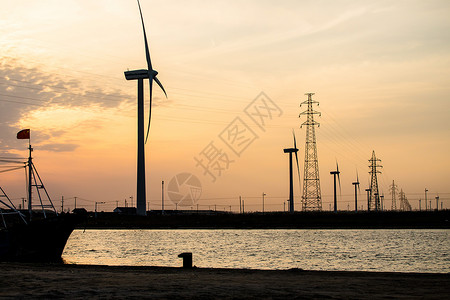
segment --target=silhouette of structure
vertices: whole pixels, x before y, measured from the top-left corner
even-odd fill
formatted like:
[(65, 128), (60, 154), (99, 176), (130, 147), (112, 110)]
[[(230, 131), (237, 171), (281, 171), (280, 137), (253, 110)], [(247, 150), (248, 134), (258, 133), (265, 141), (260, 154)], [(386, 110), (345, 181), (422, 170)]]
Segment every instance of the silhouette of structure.
[[(152, 101), (152, 86), (154, 81), (158, 84), (166, 96), (167, 98), (167, 95), (161, 83), (156, 76), (159, 73), (153, 69), (151, 61), (143, 18), (139, 0), (138, 0), (138, 4), (143, 30), (146, 58), (148, 69), (143, 69), (124, 72), (126, 80), (138, 80), (138, 95), (137, 99), (138, 113), (138, 146), (137, 169), (137, 198), (136, 202), (138, 215), (146, 215), (146, 196), (145, 163), (145, 154), (144, 145), (147, 141), (150, 128)], [(144, 93), (143, 89), (144, 85), (143, 79), (149, 79), (149, 116), (147, 134), (144, 143)]]
[(397, 190), (398, 192), (397, 186), (397, 184), (396, 186), (393, 179), (391, 187), (390, 188), (392, 199), (391, 210), (393, 211), (397, 210), (396, 198)]
[(297, 153), (299, 149), (297, 148), (296, 143), (295, 133), (293, 131), (293, 136), (294, 146), (293, 148), (289, 148), (283, 149), (284, 153), (289, 153), (289, 177), (290, 181), (289, 190), (289, 212), (292, 213), (294, 212), (294, 202), (293, 181), (293, 174), (292, 157), (292, 153), (295, 153), (296, 162), (297, 164), (297, 168), (299, 179), (299, 184), (300, 182), (300, 173), (299, 168), (298, 157)]
[(356, 182), (353, 182), (352, 185), (354, 185), (355, 193), (355, 211), (356, 213), (358, 209), (357, 208), (358, 203), (357, 198), (357, 190), (359, 193), (360, 189), (360, 186), (359, 177), (357, 173), (357, 178)]
[(369, 189), (365, 189), (365, 190), (367, 193), (367, 201), (368, 211), (370, 211), (370, 207), (369, 209), (370, 205), (369, 206), (370, 202), (370, 195), (371, 189), (367, 188)]
[(400, 210), (405, 211), (411, 211), (412, 209), (410, 204), (405, 194), (401, 188), (400, 194), (399, 192), (400, 206)]
[(306, 125), (305, 159), (304, 170), (304, 178), (302, 200), (302, 207), (303, 211), (310, 210), (315, 210), (322, 211), (322, 204), (319, 174), (317, 150), (316, 142), (315, 127), (320, 125), (318, 122), (314, 121), (314, 115), (317, 114), (320, 116), (320, 112), (314, 111), (312, 105), (319, 102), (311, 100), (314, 93), (306, 93), (308, 99), (300, 104), (300, 108), (303, 104), (307, 104), (307, 110), (299, 114), (299, 116), (306, 114), (307, 118), (305, 122), (303, 122), (301, 126)]
[(377, 173), (382, 173), (376, 168), (380, 168), (383, 167), (377, 163), (381, 161), (381, 160), (376, 158), (375, 151), (373, 151), (371, 160), (370, 158), (369, 160), (370, 164), (369, 168), (370, 168), (369, 174), (371, 175), (370, 190), (369, 200), (368, 207), (368, 211), (373, 210), (377, 211), (381, 210), (381, 206), (378, 187), (377, 177)]
[(337, 201), (336, 184), (336, 178), (337, 176), (339, 183), (339, 187), (341, 191), (340, 177), (340, 173), (339, 171), (337, 161), (336, 163), (336, 171), (331, 171), (330, 174), (333, 175), (334, 179), (334, 211), (336, 214), (337, 210)]

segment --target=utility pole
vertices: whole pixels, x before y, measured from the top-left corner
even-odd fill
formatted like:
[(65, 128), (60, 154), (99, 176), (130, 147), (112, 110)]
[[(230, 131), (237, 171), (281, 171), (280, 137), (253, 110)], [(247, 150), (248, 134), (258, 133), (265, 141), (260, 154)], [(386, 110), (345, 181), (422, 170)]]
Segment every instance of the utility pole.
[[(426, 207), (425, 210), (427, 211), (428, 210), (427, 201), (427, 193), (428, 191), (425, 187), (425, 203)], [(431, 210), (431, 207), (430, 208)]]
[(262, 212), (264, 215), (264, 198), (266, 195), (263, 191), (262, 196)]
[(64, 198), (62, 195), (61, 202), (61, 213), (65, 212), (64, 211)]
[(164, 214), (164, 179), (162, 182), (162, 209), (161, 213)]
[(239, 211), (240, 215), (242, 212), (242, 203), (241, 196), (239, 196)]
[(421, 211), (421, 199), (419, 199), (419, 211)]
[(437, 196), (435, 197), (436, 201), (436, 211), (438, 211), (439, 201), (439, 196)]
[(103, 204), (106, 202), (95, 202), (95, 218), (97, 218), (97, 210), (98, 204)]
[(74, 200), (74, 209), (78, 208), (77, 207), (77, 200), (76, 202), (77, 198), (75, 195)]
[(311, 100), (314, 93), (306, 93), (308, 99), (300, 104), (300, 108), (303, 104), (307, 104), (307, 110), (299, 114), (299, 118), (303, 115), (307, 115), (307, 120), (301, 124), (301, 128), (306, 125), (305, 157), (304, 172), (304, 177), (302, 200), (302, 211), (311, 210), (316, 210), (321, 211), (322, 209), (321, 188), (320, 190), (319, 170), (315, 130), (315, 126), (321, 126), (318, 122), (314, 121), (314, 115), (316, 114), (320, 116), (320, 112), (314, 111), (313, 108), (313, 104), (319, 105), (319, 102)]

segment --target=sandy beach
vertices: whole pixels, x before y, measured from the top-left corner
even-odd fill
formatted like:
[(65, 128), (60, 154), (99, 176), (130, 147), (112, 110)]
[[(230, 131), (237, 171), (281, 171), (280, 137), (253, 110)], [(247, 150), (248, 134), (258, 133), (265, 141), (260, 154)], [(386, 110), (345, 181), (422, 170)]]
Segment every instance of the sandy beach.
[(398, 273), (322, 271), (306, 271), (298, 269), (286, 270), (258, 270), (197, 268), (191, 269), (160, 267), (125, 267), (49, 264), (0, 263), (1, 274), (0, 279), (0, 299), (62, 298), (81, 299), (141, 298), (164, 299), (325, 299), (447, 299), (450, 294), (450, 274)]

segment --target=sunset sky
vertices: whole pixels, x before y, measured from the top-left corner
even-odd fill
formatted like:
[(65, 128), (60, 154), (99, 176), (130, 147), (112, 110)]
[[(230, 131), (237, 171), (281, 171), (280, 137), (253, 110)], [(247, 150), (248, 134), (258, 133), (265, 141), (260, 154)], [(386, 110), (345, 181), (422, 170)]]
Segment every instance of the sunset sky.
[[(282, 149), (292, 146), (292, 129), (296, 134), (302, 181), (304, 160), (305, 128), (300, 128), (306, 117), (298, 115), (307, 108), (298, 106), (308, 98), (304, 93), (312, 92), (320, 105), (314, 108), (323, 114), (315, 120), (321, 124), (316, 130), (323, 208), (327, 211), (332, 200), (333, 178), (330, 174), (339, 162), (342, 189), (339, 210), (353, 209), (353, 183), (358, 172), (361, 185), (360, 203), (366, 209), (365, 191), (369, 181), (369, 160), (374, 150), (383, 167), (378, 179), (380, 190), (385, 196), (385, 208), (391, 207), (389, 187), (393, 180), (405, 193), (413, 208), (417, 209), (426, 187), (434, 209), (438, 194), (445, 208), (450, 208), (450, 119), (450, 1), (234, 1), (163, 1), (141, 0), (153, 66), (168, 95), (167, 100), (159, 89), (155, 89), (150, 138), (146, 146), (147, 194), (151, 209), (160, 209), (162, 179), (167, 183), (178, 173), (192, 173), (201, 181), (202, 193), (198, 203), (201, 209), (213, 208), (239, 211), (239, 196), (243, 197), (247, 211), (261, 210), (262, 193), (266, 193), (265, 210), (283, 210), (283, 204), (288, 198), (288, 157)], [(143, 37), (136, 0), (109, 1), (0, 0), (0, 157), (27, 157), (27, 140), (16, 140), (16, 132), (29, 127), (36, 166), (58, 208), (62, 195), (66, 199), (65, 208), (73, 208), (73, 198), (78, 197), (77, 205), (93, 210), (95, 201), (102, 202), (100, 210), (111, 211), (118, 204), (122, 205), (136, 195), (136, 81), (126, 81), (123, 71), (146, 68)], [(213, 181), (195, 161), (211, 142), (233, 161)], [(246, 124), (257, 138), (238, 155), (224, 144), (222, 132), (237, 119)], [(261, 128), (245, 114), (245, 110), (263, 91), (279, 109)], [(17, 204), (25, 194), (24, 171), (0, 173), (0, 185)], [(299, 209), (301, 192), (295, 176), (295, 205)], [(166, 193), (166, 209), (174, 208)], [(146, 85), (145, 98), (148, 105), (148, 89)]]

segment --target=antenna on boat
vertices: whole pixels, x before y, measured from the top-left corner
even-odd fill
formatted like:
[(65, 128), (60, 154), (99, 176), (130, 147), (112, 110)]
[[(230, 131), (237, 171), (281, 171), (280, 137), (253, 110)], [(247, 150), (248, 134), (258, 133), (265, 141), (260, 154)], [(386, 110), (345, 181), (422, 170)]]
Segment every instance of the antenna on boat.
[[(25, 129), (17, 132), (17, 139), (28, 139), (29, 143), (29, 155), (27, 163), (28, 169), (27, 183), (28, 195), (28, 205), (29, 219), (31, 222), (32, 216), (32, 210), (33, 206), (32, 195), (32, 187), (35, 187), (39, 200), (40, 204), (39, 205), (42, 209), (43, 217), (47, 218), (45, 208), (51, 208), (57, 216), (58, 214), (44, 185), (33, 163), (32, 158), (32, 153), (33, 149), (31, 145), (30, 139), (30, 129)], [(49, 204), (44, 204), (41, 196), (40, 189), (43, 189)]]

